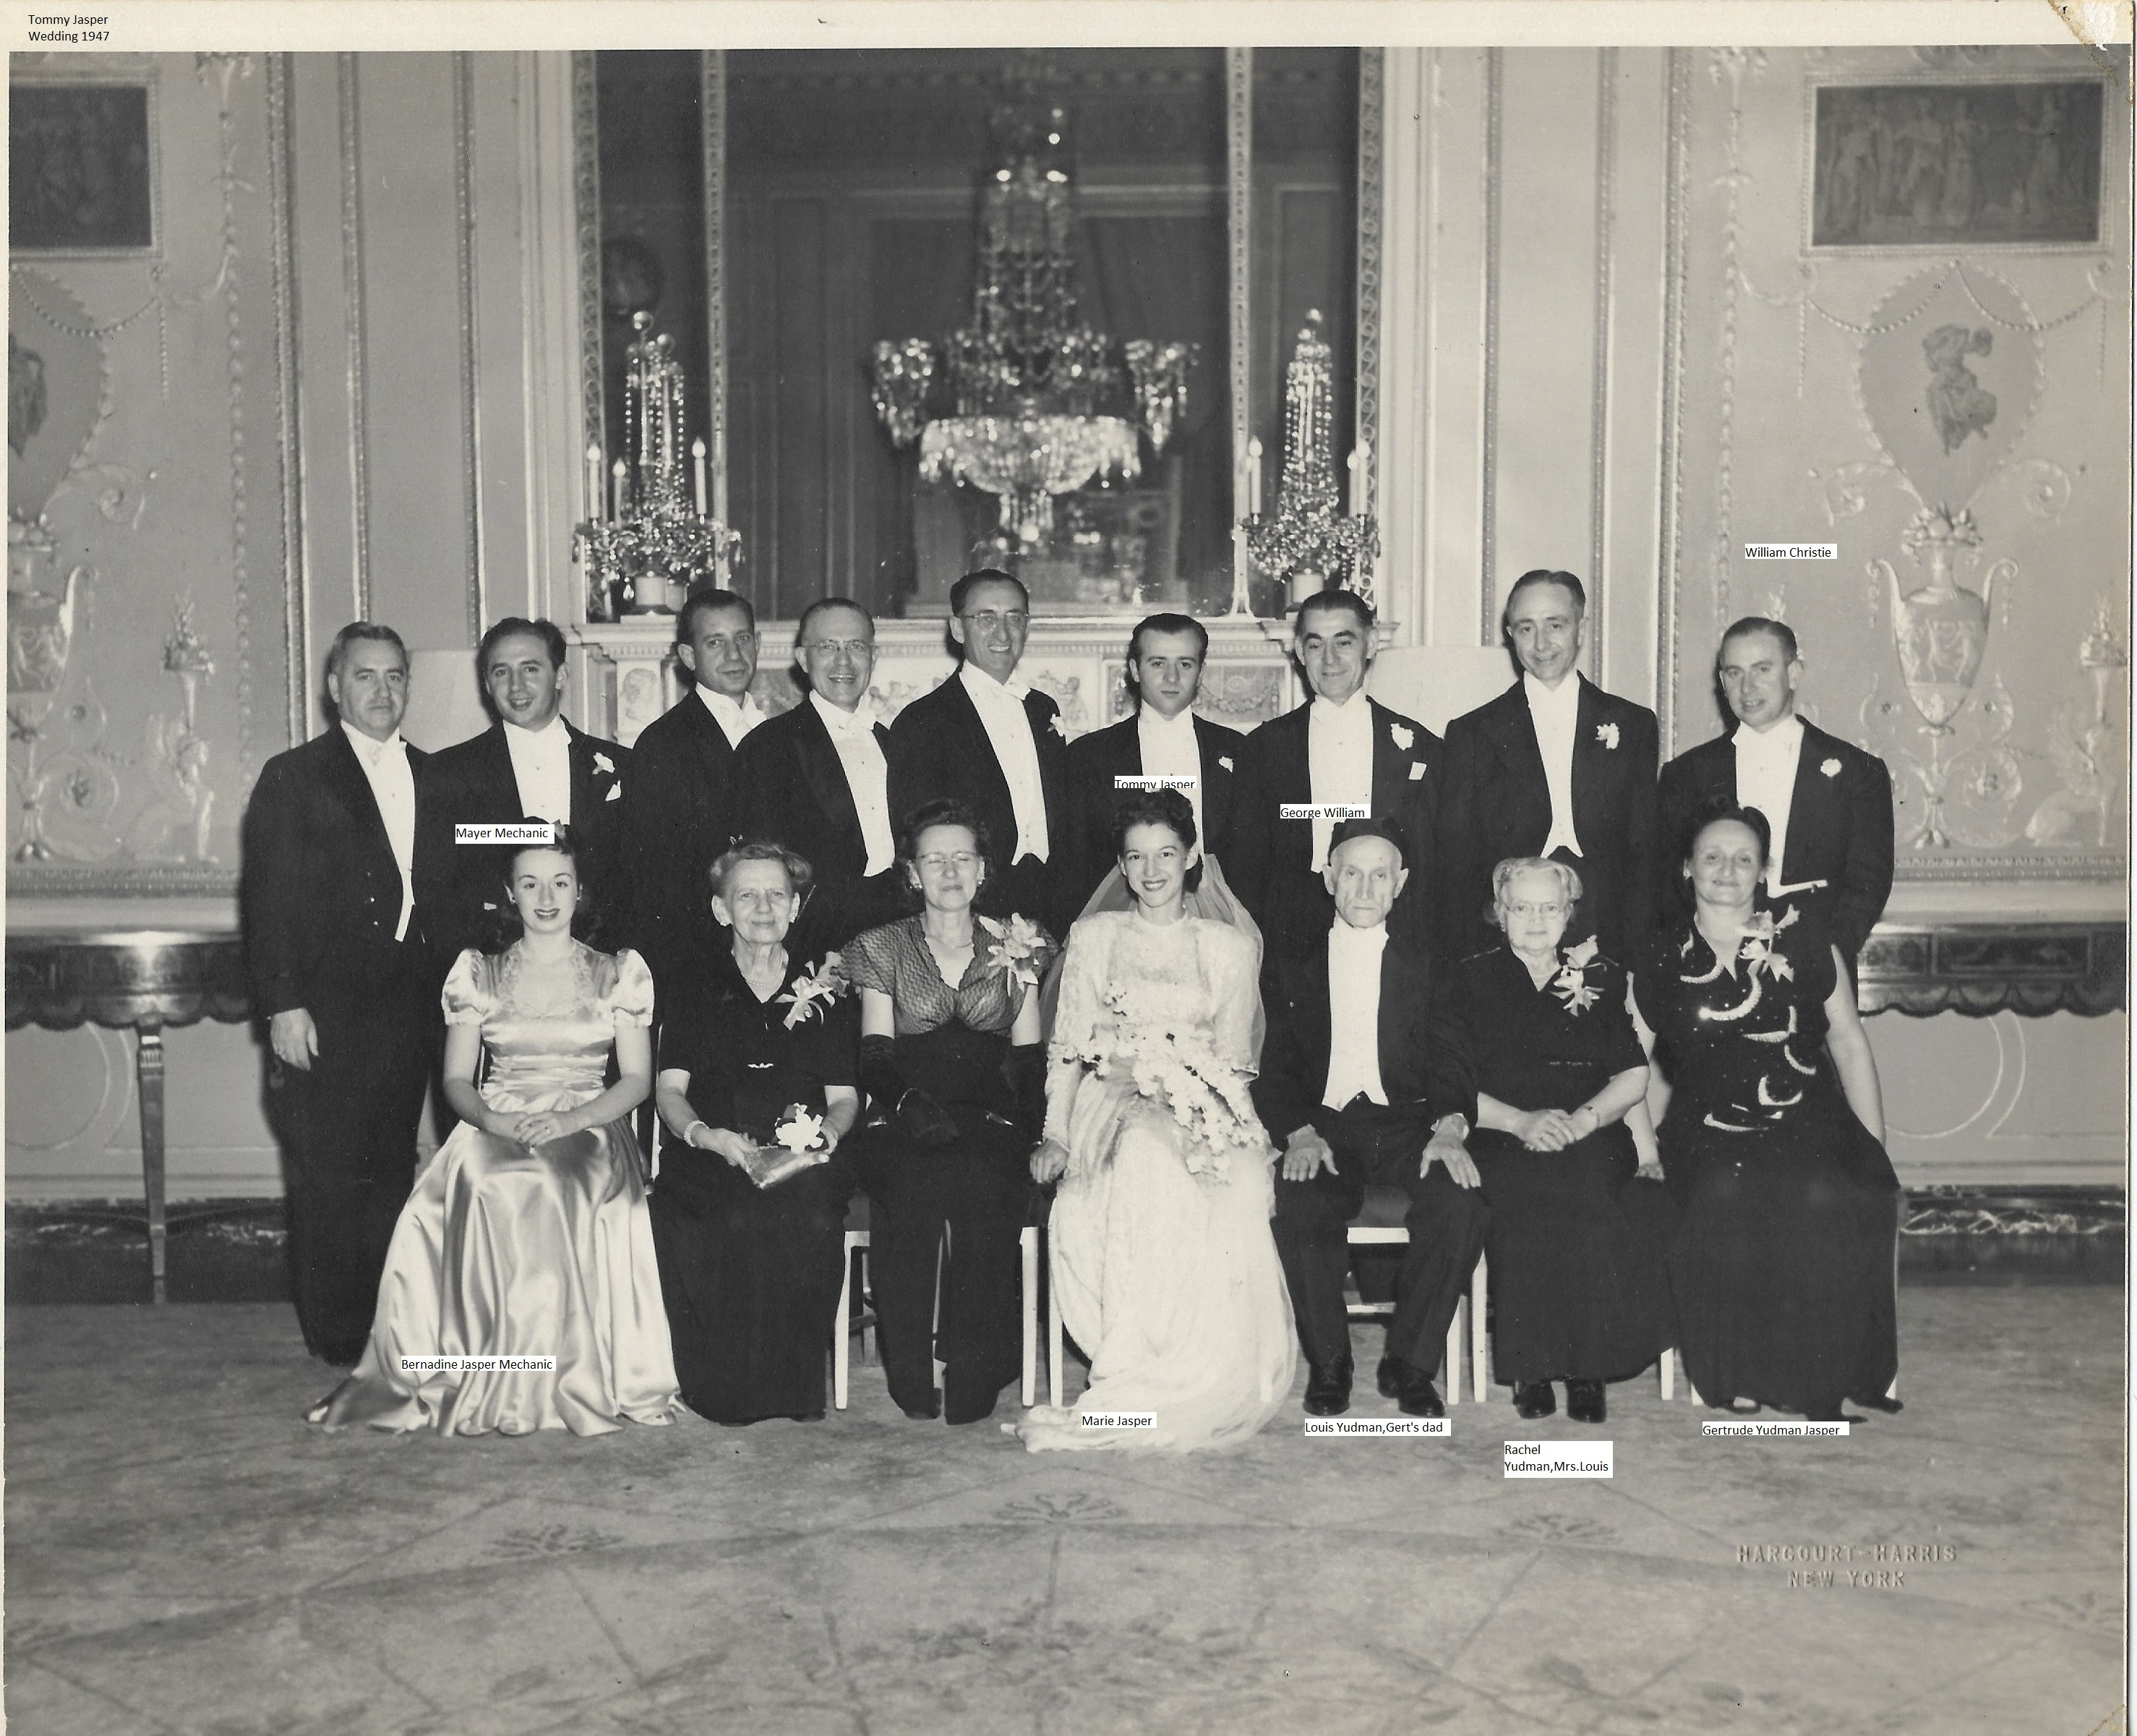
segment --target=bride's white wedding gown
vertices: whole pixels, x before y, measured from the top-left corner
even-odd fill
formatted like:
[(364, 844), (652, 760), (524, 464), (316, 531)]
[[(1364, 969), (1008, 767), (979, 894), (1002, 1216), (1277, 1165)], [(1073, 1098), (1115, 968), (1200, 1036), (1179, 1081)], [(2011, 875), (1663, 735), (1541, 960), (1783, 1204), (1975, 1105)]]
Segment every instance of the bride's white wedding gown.
[[(1248, 935), (1225, 924), (1190, 916), (1157, 924), (1127, 911), (1100, 911), (1075, 924), (1065, 956), (1051, 1055), (1107, 1057), (1075, 1078), (1065, 1119), (1070, 1159), (1051, 1212), (1051, 1276), (1068, 1330), (1091, 1358), (1091, 1382), (1073, 1409), (1034, 1409), (1018, 1429), (1030, 1448), (1184, 1451), (1244, 1442), (1285, 1403), (1295, 1373), (1297, 1343), (1289, 1297), (1270, 1228), (1274, 1154), (1244, 1095), (1256, 1062), (1258, 948)], [(1082, 1426), (1089, 1412), (1155, 1412), (1156, 1427), (1122, 1431)], [(1182, 1077), (1183, 1058), (1206, 1080), (1221, 1075), (1220, 1103)], [(1182, 1101), (1200, 1101), (1211, 1111), (1182, 1125)]]

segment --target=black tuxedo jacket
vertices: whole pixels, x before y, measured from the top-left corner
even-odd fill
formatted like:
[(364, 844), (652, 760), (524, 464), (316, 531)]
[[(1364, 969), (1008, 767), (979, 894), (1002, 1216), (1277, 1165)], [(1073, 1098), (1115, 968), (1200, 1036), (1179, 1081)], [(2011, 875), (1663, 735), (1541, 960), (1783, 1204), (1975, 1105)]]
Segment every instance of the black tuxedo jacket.
[(709, 908), (708, 869), (740, 831), (733, 775), (737, 753), (694, 690), (687, 690), (677, 703), (643, 729), (635, 743), (623, 809), (622, 866), (631, 901), (633, 944), (645, 958), (665, 1001), (673, 983), (689, 973), (717, 942)]
[[(1891, 776), (1885, 762), (1805, 721), (1781, 866), (1787, 884), (1824, 880), (1826, 887), (1791, 899), (1823, 917), (1842, 956), (1852, 965), (1889, 899), (1894, 873), (1894, 817)], [(1688, 841), (1682, 835), (1695, 807), (1713, 794), (1736, 795), (1733, 731), (1679, 754), (1662, 769), (1659, 797), (1658, 920), (1668, 924), (1681, 919), (1687, 908), (1681, 869)]]
[(990, 889), (982, 889), (978, 907), (993, 915), (1015, 910), (1049, 924), (1059, 934), (1080, 909), (1080, 901), (1064, 911), (1058, 908), (1057, 880), (1066, 885), (1070, 877), (1057, 871), (1066, 851), (1073, 849), (1065, 744), (1059, 729), (1055, 701), (1034, 688), (1023, 700), (1035, 743), (1049, 831), (1049, 861), (1043, 864), (1029, 856), (1012, 863), (1017, 834), (1010, 791), (981, 719), (958, 674), (954, 674), (931, 692), (907, 705), (890, 729), (888, 786), (893, 824), (902, 831), (906, 817), (922, 802), (952, 797), (971, 806), (988, 830), (995, 861)]
[[(514, 850), (509, 846), (457, 846), (456, 825), (509, 823), (525, 817), (502, 722), (483, 734), (431, 755), (419, 780), (414, 877), (418, 909), (438, 963), (446, 970), (464, 948), (495, 946), (494, 914), (508, 905), (503, 886)], [(567, 722), (571, 778), (571, 822), (581, 843), (582, 900), (593, 908), (585, 928), (590, 941), (611, 950), (630, 934), (629, 891), (621, 877), (625, 775), (630, 753), (612, 741), (587, 734)]]
[[(843, 761), (820, 714), (806, 696), (801, 704), (752, 729), (735, 756), (733, 773), (737, 834), (776, 841), (807, 860), (813, 871), (812, 887), (804, 914), (802, 949), (811, 953), (840, 947), (860, 930), (898, 919), (911, 912), (896, 864), (871, 877), (865, 874), (868, 851)], [(879, 723), (874, 734), (888, 763), (890, 731)]]
[[(360, 1000), (400, 955), (397, 948), (425, 946), (420, 902), (405, 941), (395, 942), (402, 895), (401, 874), (371, 785), (343, 728), (338, 723), (325, 734), (268, 760), (256, 781), (243, 822), (241, 919), (255, 1013), (259, 1016)], [(426, 756), (411, 744), (406, 750), (420, 791)]]
[[(1077, 900), (1078, 911), (1113, 865), (1112, 837), (1117, 776), (1142, 774), (1137, 715), (1132, 714), (1109, 727), (1085, 734), (1068, 745), (1067, 758), (1073, 850), (1064, 861), (1069, 879), (1063, 896)], [(1229, 862), (1239, 775), (1246, 756), (1247, 736), (1197, 715), (1192, 720), (1199, 751), (1203, 851)]]
[[(1224, 861), (1227, 875), (1262, 925), (1270, 950), (1296, 950), (1326, 929), (1334, 909), (1322, 879), (1312, 874), (1312, 827), (1310, 820), (1279, 818), (1282, 805), (1312, 802), (1308, 731), (1312, 701), (1260, 724), (1249, 737), (1234, 809), (1232, 852)], [(1409, 881), (1390, 916), (1390, 930), (1405, 938), (1429, 942), (1436, 935), (1438, 890), (1435, 835), (1443, 745), (1440, 738), (1414, 720), (1369, 700), (1373, 722), (1372, 814), (1397, 819), (1411, 842)]]
[[(1438, 817), (1438, 860), (1443, 882), (1441, 943), (1448, 958), (1459, 958), (1497, 943), (1497, 932), (1488, 919), (1492, 868), (1507, 857), (1537, 855), (1550, 834), (1550, 804), (1545, 767), (1522, 683), (1518, 680), (1498, 698), (1452, 721), (1448, 729)], [(1594, 932), (1604, 954), (1621, 962), (1643, 955), (1652, 908), (1659, 736), (1653, 711), (1603, 690), (1577, 674), (1580, 689), (1572, 759), (1572, 798), (1584, 895), (1568, 931), (1570, 939)]]
[[(1391, 933), (1381, 958), (1378, 1026), (1380, 1073), (1391, 1111), (1413, 1110), (1424, 1127), (1453, 1112), (1475, 1120), (1477, 1089), (1462, 1026), (1451, 1015), (1448, 997), (1451, 977), (1429, 948)], [(1322, 1105), (1330, 1066), (1332, 1037), (1327, 939), (1318, 943), (1267, 955), (1262, 978), (1267, 1027), (1259, 1073), (1249, 1089), (1258, 1112), (1273, 1141), (1280, 1145), (1301, 1126), (1326, 1122), (1336, 1112)]]

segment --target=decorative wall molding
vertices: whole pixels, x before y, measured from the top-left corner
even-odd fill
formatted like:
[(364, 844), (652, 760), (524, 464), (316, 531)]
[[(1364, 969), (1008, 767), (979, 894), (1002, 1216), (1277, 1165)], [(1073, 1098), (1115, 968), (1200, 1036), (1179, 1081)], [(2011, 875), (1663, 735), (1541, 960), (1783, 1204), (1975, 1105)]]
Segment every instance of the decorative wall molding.
[(462, 465), (466, 524), (465, 557), (468, 588), (468, 627), (470, 639), (479, 641), (489, 619), (482, 502), (484, 479), (482, 427), (479, 380), (479, 332), (474, 254), (474, 165), (475, 148), (471, 55), (461, 51), (452, 55), (451, 84), (460, 367), (462, 416)]
[(354, 607), (358, 619), (372, 618), (368, 539), (368, 431), (365, 389), (367, 376), (362, 204), (358, 56), (351, 52), (337, 56), (337, 86), (343, 169), (341, 234), (348, 369), (350, 462), (353, 534)]
[(1930, 926), (1880, 924), (1866, 944), (1858, 969), (1858, 1001), (1865, 1015), (1892, 1010), (1920, 1017), (1950, 1011), (1980, 1017), (2007, 1011), (2032, 1018), (2062, 1011), (2091, 1017), (2127, 1008), (2127, 929), (2123, 924), (2045, 925), (2016, 923), (2004, 925)]
[(1236, 47), (1225, 51), (1227, 141), (1229, 364), (1230, 380), (1234, 496), (1230, 510), (1234, 521), (1245, 518), (1249, 504), (1240, 492), (1246, 488), (1247, 449), (1252, 430), (1252, 391), (1250, 294), (1253, 193), (1252, 163), (1253, 50)]
[(703, 52), (701, 77), (701, 134), (708, 339), (706, 354), (710, 427), (708, 431), (713, 515), (722, 524), (728, 523), (728, 356), (725, 234), (727, 113), (725, 51), (715, 49)]
[(1599, 686), (1604, 685), (1607, 634), (1603, 629), (1609, 521), (1609, 465), (1614, 243), (1614, 163), (1616, 149), (1619, 50), (1606, 46), (1598, 53), (1598, 104), (1594, 215), (1594, 349), (1590, 434), (1590, 550), (1587, 576), (1587, 610), (1596, 622), (1590, 653), (1593, 678)]
[(1382, 477), (1383, 448), (1380, 426), (1381, 300), (1385, 192), (1384, 188), (1385, 50), (1366, 48), (1359, 51), (1358, 168), (1356, 215), (1357, 237), (1356, 275), (1356, 412), (1354, 443), (1366, 442), (1375, 468), (1365, 481), (1373, 503), (1385, 500)]
[(266, 65), (268, 148), (282, 508), (284, 613), (289, 741), (293, 746), (306, 739), (314, 706), (309, 646), (309, 574), (304, 558), (300, 408), (302, 385), (297, 349), (299, 304), (293, 237), (294, 137), (289, 110), (293, 76), (290, 55), (269, 56)]
[[(606, 452), (605, 385), (602, 354), (597, 79), (595, 52), (582, 51), (572, 53), (574, 191), (577, 222), (581, 416), (581, 454), (590, 446)], [(587, 503), (589, 514), (600, 511), (600, 501)]]
[(1496, 606), (1497, 460), (1498, 441), (1502, 197), (1501, 188), (1503, 51), (1493, 47), (1485, 53), (1484, 137), (1481, 160), (1483, 181), (1483, 369), (1481, 437), (1482, 443), (1480, 500), (1481, 523), (1479, 643), (1490, 645), (1498, 638), (1498, 612)]
[(1660, 518), (1655, 700), (1662, 754), (1666, 759), (1676, 752), (1675, 703), (1681, 613), (1678, 603), (1683, 574), (1681, 554), (1684, 514), (1684, 384), (1687, 283), (1688, 263), (1687, 184), (1690, 50), (1672, 49), (1668, 53), (1667, 119), (1667, 188), (1661, 481), (1664, 496)]

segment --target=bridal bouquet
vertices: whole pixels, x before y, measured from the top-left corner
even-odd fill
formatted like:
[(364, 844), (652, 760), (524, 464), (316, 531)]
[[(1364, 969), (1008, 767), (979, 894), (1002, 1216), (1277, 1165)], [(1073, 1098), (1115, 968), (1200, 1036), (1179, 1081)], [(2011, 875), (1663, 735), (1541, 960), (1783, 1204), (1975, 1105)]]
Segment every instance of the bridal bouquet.
[(1222, 1060), (1200, 1034), (1180, 1031), (1138, 1004), (1132, 988), (1116, 983), (1102, 992), (1100, 1002), (1112, 1013), (1079, 1048), (1077, 1057), (1101, 1077), (1131, 1080), (1137, 1095), (1166, 1109), (1181, 1131), (1182, 1158), (1191, 1174), (1215, 1177), (1226, 1174), (1234, 1152), (1265, 1153), (1268, 1142), (1250, 1099), (1247, 1075)]

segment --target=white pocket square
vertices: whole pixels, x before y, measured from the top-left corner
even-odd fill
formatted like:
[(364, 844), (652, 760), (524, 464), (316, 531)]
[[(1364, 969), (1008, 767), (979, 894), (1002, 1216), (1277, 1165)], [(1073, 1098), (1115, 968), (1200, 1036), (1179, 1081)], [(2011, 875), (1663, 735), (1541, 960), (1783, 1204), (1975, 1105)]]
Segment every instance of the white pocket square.
[(1428, 769), (1426, 763), (1420, 762), (1413, 762), (1409, 767), (1409, 776), (1410, 781), (1422, 781)]
[(620, 783), (613, 784), (609, 789), (604, 799), (610, 802), (614, 802), (621, 799), (622, 793), (622, 788)]

